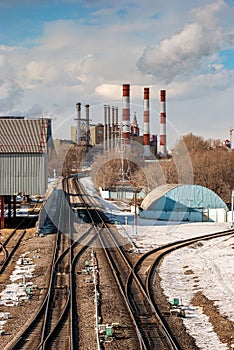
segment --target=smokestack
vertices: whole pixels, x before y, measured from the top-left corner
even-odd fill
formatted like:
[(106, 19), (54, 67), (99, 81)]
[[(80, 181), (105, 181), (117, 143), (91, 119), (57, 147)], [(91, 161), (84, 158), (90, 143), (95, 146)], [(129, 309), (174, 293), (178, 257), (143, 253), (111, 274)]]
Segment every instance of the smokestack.
[(114, 135), (115, 145), (117, 145), (118, 138), (119, 134), (118, 117), (118, 108), (116, 105), (115, 110), (115, 120)]
[(77, 123), (76, 138), (77, 144), (80, 145), (81, 143), (81, 103), (77, 103), (76, 105), (77, 115)]
[(161, 90), (160, 95), (160, 153), (162, 156), (166, 156), (167, 155), (166, 140), (166, 90)]
[(123, 144), (130, 144), (130, 84), (123, 84), (123, 90), (122, 109), (122, 132)]
[(106, 149), (106, 143), (107, 127), (107, 105), (104, 105), (104, 127), (103, 142), (103, 147), (105, 151)]
[(89, 113), (89, 105), (87, 105), (89, 104), (85, 105), (86, 111), (86, 147), (88, 148), (90, 144), (90, 128)]
[(112, 119), (111, 134), (111, 148), (113, 149), (115, 145), (115, 108), (116, 107), (112, 106)]
[(144, 155), (145, 157), (149, 157), (150, 155), (150, 135), (149, 116), (149, 88), (144, 88), (144, 130), (143, 137), (144, 151)]
[(111, 142), (110, 137), (110, 105), (108, 105), (107, 108), (107, 149), (109, 152), (110, 148), (110, 140)]
[(115, 124), (117, 128), (118, 126), (118, 107), (115, 107)]

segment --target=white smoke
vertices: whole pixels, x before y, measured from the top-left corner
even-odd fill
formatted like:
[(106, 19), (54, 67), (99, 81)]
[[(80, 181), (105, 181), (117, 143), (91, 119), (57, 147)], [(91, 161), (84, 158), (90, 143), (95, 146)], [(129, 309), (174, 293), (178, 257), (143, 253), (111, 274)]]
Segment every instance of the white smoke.
[(0, 99), (0, 111), (1, 115), (2, 113), (11, 112), (15, 106), (17, 106), (22, 100), (24, 93), (22, 88), (17, 80), (18, 79), (12, 78), (6, 82), (2, 80), (0, 85), (5, 92), (5, 96), (1, 98)]
[(33, 106), (28, 109), (28, 111), (24, 112), (25, 117), (32, 118), (38, 118), (42, 116), (44, 111), (42, 107), (40, 105), (36, 104), (33, 105)]
[(200, 68), (204, 60), (211, 56), (215, 53), (219, 51), (221, 42), (223, 35), (221, 28), (217, 23), (216, 14), (224, 5), (224, 1), (219, 1), (217, 2), (194, 11), (196, 18), (193, 23), (186, 24), (181, 32), (173, 35), (169, 38), (161, 41), (159, 45), (152, 45), (146, 47), (141, 58), (137, 61), (137, 66), (141, 72), (155, 76), (159, 81), (163, 81), (169, 83), (179, 75), (189, 75)]

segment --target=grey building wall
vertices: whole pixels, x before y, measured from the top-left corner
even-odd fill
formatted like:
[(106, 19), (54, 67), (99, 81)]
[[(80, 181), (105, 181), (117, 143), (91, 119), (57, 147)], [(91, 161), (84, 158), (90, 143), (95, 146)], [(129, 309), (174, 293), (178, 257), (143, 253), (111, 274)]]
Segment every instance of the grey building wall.
[(5, 153), (7, 154), (1, 153), (0, 156), (0, 195), (13, 195), (22, 192), (28, 195), (34, 195), (38, 194), (42, 195), (46, 192), (48, 184), (48, 174), (47, 157), (47, 153), (19, 153), (13, 154)]

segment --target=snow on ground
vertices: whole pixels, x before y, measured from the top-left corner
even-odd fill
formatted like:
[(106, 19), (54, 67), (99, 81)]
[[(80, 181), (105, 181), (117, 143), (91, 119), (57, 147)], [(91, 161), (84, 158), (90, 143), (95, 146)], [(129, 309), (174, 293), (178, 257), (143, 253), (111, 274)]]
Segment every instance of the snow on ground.
[[(0, 293), (0, 305), (11, 306), (17, 306), (20, 301), (26, 301), (30, 299), (31, 292), (31, 288), (33, 283), (29, 281), (33, 276), (33, 272), (35, 268), (35, 264), (32, 263), (32, 259), (27, 257), (28, 251), (27, 253), (22, 254), (16, 262), (16, 265), (10, 277), (11, 283), (6, 285), (5, 289)], [(4, 334), (4, 326), (7, 321), (6, 321), (9, 317), (9, 312), (3, 313), (5, 312), (0, 312), (0, 318), (4, 319), (0, 321), (0, 334)]]
[(10, 277), (11, 283), (6, 285), (5, 289), (0, 293), (0, 305), (4, 305), (13, 306), (18, 304), (20, 300), (28, 300), (27, 286), (28, 287), (34, 283), (27, 281), (33, 277), (33, 272), (35, 268), (35, 264), (32, 263), (32, 259), (27, 257), (28, 252), (21, 255), (19, 259), (16, 261), (16, 265)]
[[(190, 303), (196, 292), (200, 291), (210, 300), (214, 301), (214, 304), (218, 309), (221, 314), (227, 316), (230, 320), (234, 322), (234, 292), (233, 288), (234, 282), (233, 262), (234, 258), (234, 237), (229, 236), (205, 241), (201, 240), (199, 244), (195, 244), (178, 250), (165, 257), (160, 270), (160, 276), (162, 280), (162, 289), (170, 302), (174, 297), (181, 299), (183, 304), (187, 306), (190, 311), (183, 321), (189, 333), (195, 338), (197, 346), (201, 349), (217, 349), (221, 350), (229, 349), (227, 345), (220, 342), (207, 316), (202, 313), (202, 311), (195, 307)], [(191, 237), (198, 237), (210, 233), (222, 231), (230, 228), (230, 224), (224, 223), (166, 223), (161, 221), (156, 222), (152, 221), (150, 226), (150, 220), (138, 219), (135, 234), (133, 225), (119, 226), (120, 233), (126, 232), (134, 242), (137, 248), (142, 252), (174, 241), (181, 240)]]
[[(234, 278), (233, 264), (234, 258), (234, 236), (218, 238), (208, 241), (201, 241), (197, 244), (189, 247), (182, 248), (166, 256), (160, 269), (160, 275), (162, 279), (162, 285), (165, 294), (169, 300), (175, 297), (179, 297), (187, 308), (187, 317), (182, 319), (188, 331), (194, 338), (198, 347), (202, 350), (215, 350), (213, 349), (225, 350), (229, 348), (226, 344), (221, 343), (206, 315), (202, 313), (201, 309), (197, 308), (190, 304), (194, 294), (199, 291), (209, 299), (213, 301), (220, 313), (227, 316), (230, 320), (234, 322), (234, 290), (233, 292)], [(110, 215), (114, 212), (120, 218), (122, 218), (121, 222), (126, 222), (126, 215), (128, 218), (128, 225), (117, 225), (120, 232), (130, 238), (141, 252), (175, 241), (185, 239), (191, 237), (198, 237), (210, 233), (222, 231), (230, 228), (230, 224), (226, 223), (183, 223), (156, 221), (137, 218), (137, 223), (133, 226), (133, 218), (132, 214), (120, 211), (118, 207), (100, 198), (99, 198), (106, 210)], [(82, 180), (88, 189), (91, 195), (97, 196), (89, 177)]]
[(114, 220), (117, 220), (124, 224), (127, 222), (133, 222), (133, 214), (129, 212), (124, 212), (119, 209), (123, 210), (127, 208), (127, 205), (123, 203), (119, 203), (117, 206), (117, 202), (109, 201), (105, 200), (99, 196), (93, 185), (92, 181), (89, 177), (85, 177), (80, 179), (81, 183), (82, 182), (86, 189), (89, 195), (93, 196), (97, 200), (99, 201), (101, 205), (105, 208), (105, 214), (110, 218)]
[[(234, 293), (232, 289), (234, 284), (233, 263), (233, 254), (234, 237), (227, 238), (223, 237), (207, 241), (200, 241), (202, 245), (194, 245), (183, 248), (168, 255), (164, 260), (160, 271), (160, 275), (162, 279), (162, 287), (169, 300), (173, 297), (178, 297), (182, 299), (183, 304), (192, 307), (190, 303), (195, 293), (199, 291), (203, 294), (210, 300), (214, 301), (214, 305), (218, 308), (220, 313), (227, 316), (232, 321), (234, 321), (234, 303), (233, 305)], [(201, 349), (228, 349), (228, 347), (222, 344), (211, 330), (212, 326), (206, 316), (199, 309), (195, 308), (191, 316), (183, 319), (185, 325), (191, 335), (195, 338), (198, 345)], [(189, 270), (193, 272), (188, 274)]]

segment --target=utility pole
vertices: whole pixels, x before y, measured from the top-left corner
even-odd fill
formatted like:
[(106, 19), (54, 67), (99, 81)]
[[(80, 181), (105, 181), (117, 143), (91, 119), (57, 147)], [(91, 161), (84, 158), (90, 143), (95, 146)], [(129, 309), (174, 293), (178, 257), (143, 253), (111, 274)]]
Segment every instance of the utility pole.
[(230, 149), (232, 149), (232, 133), (234, 129), (231, 127), (230, 130)]
[(134, 234), (136, 237), (137, 233), (137, 189), (134, 189)]
[(234, 203), (234, 190), (232, 190), (231, 206), (231, 229), (234, 225), (233, 211), (234, 207), (233, 209)]

